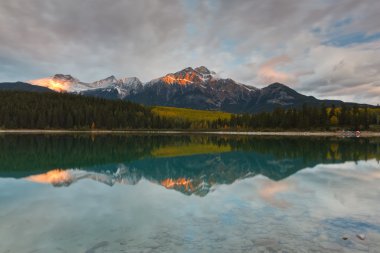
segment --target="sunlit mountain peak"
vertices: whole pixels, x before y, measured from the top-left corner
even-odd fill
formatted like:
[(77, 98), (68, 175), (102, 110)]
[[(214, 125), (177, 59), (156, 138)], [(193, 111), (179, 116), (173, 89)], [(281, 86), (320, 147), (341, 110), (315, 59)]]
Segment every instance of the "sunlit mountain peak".
[(194, 69), (191, 67), (189, 67), (175, 73), (171, 73), (166, 75), (160, 79), (162, 81), (167, 84), (176, 84), (185, 85), (195, 83), (199, 83), (211, 80), (215, 74), (216, 73), (209, 70), (205, 67), (201, 66)]
[[(55, 76), (38, 79), (26, 81), (29, 83), (35, 85), (46, 87), (52, 90), (59, 92), (63, 92), (72, 91), (74, 87), (74, 86), (78, 86), (80, 83), (80, 81), (70, 75), (60, 74), (57, 74), (53, 75)], [(85, 88), (87, 87), (82, 87)]]

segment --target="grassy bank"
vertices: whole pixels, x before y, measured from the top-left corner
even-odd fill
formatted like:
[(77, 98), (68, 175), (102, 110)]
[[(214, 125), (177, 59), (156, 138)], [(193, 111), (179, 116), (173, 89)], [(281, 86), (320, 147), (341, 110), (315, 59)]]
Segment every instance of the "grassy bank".
[(152, 107), (152, 112), (162, 117), (182, 119), (188, 120), (192, 122), (199, 121), (212, 121), (220, 119), (223, 120), (231, 120), (231, 115), (233, 114), (219, 111), (213, 111), (199, 110), (183, 108), (168, 107), (160, 106), (154, 106), (156, 107)]

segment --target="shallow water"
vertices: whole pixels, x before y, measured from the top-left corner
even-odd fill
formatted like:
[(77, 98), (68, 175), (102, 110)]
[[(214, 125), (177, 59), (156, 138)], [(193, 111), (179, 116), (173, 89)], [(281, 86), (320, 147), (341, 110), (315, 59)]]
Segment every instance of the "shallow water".
[(380, 139), (362, 139), (283, 137), (164, 136), (89, 135), (0, 135), (0, 252), (380, 252)]

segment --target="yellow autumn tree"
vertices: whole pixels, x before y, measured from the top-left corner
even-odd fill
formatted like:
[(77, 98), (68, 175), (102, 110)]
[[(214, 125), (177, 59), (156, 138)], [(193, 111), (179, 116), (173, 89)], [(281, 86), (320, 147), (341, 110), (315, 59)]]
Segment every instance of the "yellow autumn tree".
[(335, 115), (331, 117), (330, 119), (330, 123), (333, 127), (334, 126), (338, 125), (338, 120), (337, 115), (336, 117)]

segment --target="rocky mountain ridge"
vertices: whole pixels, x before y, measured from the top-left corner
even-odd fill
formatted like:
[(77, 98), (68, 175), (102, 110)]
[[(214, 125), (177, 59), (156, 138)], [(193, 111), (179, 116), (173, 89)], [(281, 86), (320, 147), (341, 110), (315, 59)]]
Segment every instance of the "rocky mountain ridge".
[(136, 77), (130, 77), (118, 79), (113, 75), (98, 81), (90, 83), (83, 82), (71, 75), (57, 74), (51, 77), (33, 80), (26, 82), (38, 87), (41, 86), (59, 92), (67, 92), (108, 99), (118, 99), (127, 100), (146, 105), (153, 106), (155, 105), (197, 109), (204, 110), (216, 110), (237, 113), (252, 113), (266, 111), (271, 111), (279, 107), (286, 109), (291, 108), (298, 108), (305, 104), (312, 106), (319, 106), (323, 103), (327, 106), (334, 104), (338, 106), (344, 102), (337, 100), (320, 100), (314, 97), (301, 94), (285, 85), (280, 83), (273, 83), (261, 89), (252, 86), (239, 83), (229, 78), (219, 78), (216, 73), (203, 66), (193, 68), (189, 67), (174, 73), (170, 73), (145, 83), (143, 83)]

